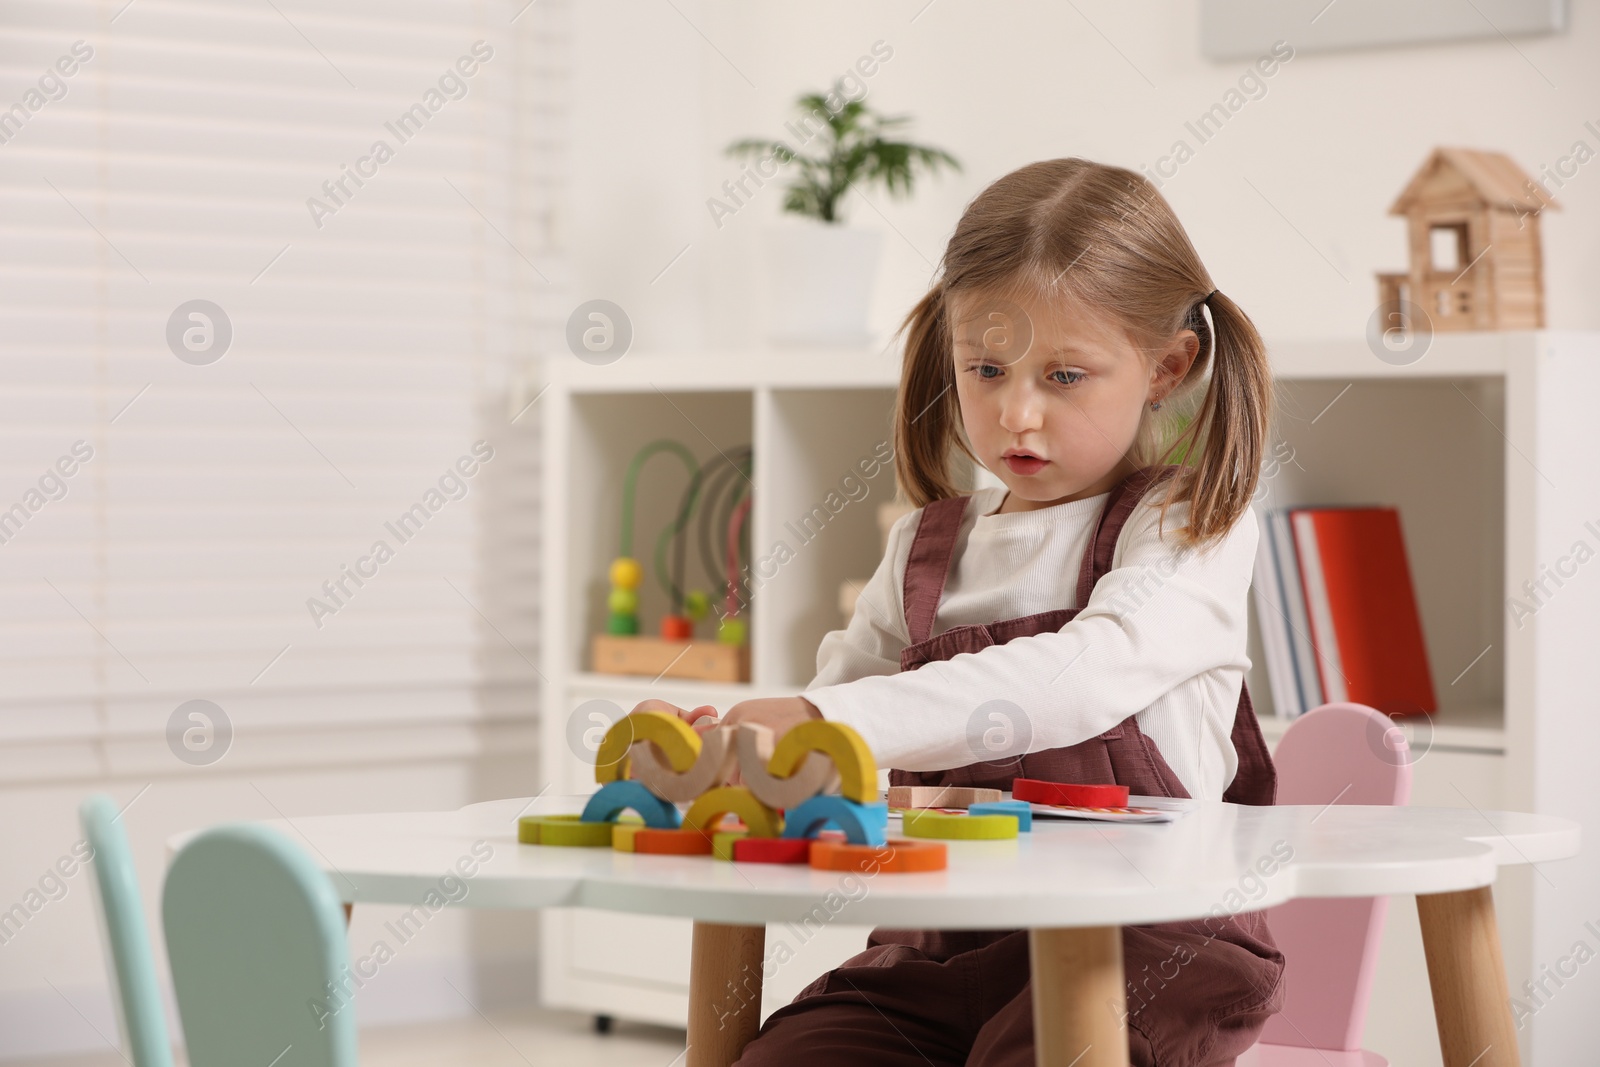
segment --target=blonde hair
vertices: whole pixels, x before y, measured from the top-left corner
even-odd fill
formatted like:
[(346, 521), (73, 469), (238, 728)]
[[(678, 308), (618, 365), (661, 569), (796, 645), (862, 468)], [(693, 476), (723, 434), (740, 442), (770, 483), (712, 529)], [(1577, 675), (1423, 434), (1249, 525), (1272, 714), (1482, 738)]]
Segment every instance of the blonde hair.
[[(1271, 413), (1272, 381), (1264, 343), (1246, 313), (1216, 288), (1171, 207), (1147, 179), (1133, 171), (1074, 157), (1031, 163), (993, 182), (967, 206), (943, 255), (941, 278), (907, 315), (899, 330), (906, 335), (900, 388), (895, 411), (896, 471), (900, 490), (915, 507), (960, 494), (949, 469), (958, 451), (977, 461), (963, 435), (954, 375), (949, 304), (955, 295), (1033, 292), (1045, 300), (1073, 297), (1118, 321), (1143, 355), (1164, 351), (1182, 329), (1195, 331), (1200, 353), (1157, 412), (1145, 405), (1136, 438), (1126, 457), (1138, 468), (1165, 463), (1182, 448), (1182, 464), (1171, 477), (1161, 505), (1161, 518), (1172, 503), (1189, 502), (1188, 523), (1179, 536), (1183, 547), (1198, 547), (1224, 535), (1247, 510), (1257, 487)], [(1168, 444), (1174, 425), (1187, 416), (1188, 427)], [(1215, 344), (1201, 304), (1209, 304), (1215, 327)]]

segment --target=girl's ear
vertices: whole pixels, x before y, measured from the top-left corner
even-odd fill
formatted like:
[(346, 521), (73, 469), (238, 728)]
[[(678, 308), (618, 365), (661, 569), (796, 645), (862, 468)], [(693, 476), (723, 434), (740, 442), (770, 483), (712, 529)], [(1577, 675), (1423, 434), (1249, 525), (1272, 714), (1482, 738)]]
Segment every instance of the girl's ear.
[(1199, 353), (1199, 339), (1196, 331), (1185, 329), (1179, 332), (1152, 370), (1151, 384), (1157, 393), (1156, 399), (1162, 399), (1174, 389), (1185, 379)]

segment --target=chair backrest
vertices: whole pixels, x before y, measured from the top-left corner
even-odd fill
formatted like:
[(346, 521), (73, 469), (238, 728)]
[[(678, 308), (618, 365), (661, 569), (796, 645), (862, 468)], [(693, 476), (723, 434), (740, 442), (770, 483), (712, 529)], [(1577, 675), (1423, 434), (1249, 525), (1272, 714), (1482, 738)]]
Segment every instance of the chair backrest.
[[(1388, 898), (1299, 899), (1268, 910), (1267, 921), (1274, 939), (1286, 958), (1286, 996), (1283, 1011), (1268, 1021), (1261, 1042), (1327, 1050), (1351, 1050), (1360, 1048)], [(1410, 748), (1400, 727), (1388, 716), (1366, 705), (1335, 703), (1313, 709), (1291, 723), (1273, 754), (1279, 782), (1278, 803), (1304, 805), (1404, 805), (1409, 801), (1412, 777)]]
[(191, 840), (171, 863), (163, 894), (163, 923), (182, 1025), (191, 1067), (235, 1067), (239, 1064), (284, 1067), (354, 1067), (357, 1061), (356, 1021), (343, 911), (329, 879), (298, 846), (276, 831), (256, 824), (230, 824), (207, 830)]
[(129, 842), (114, 800), (102, 793), (87, 797), (79, 807), (80, 822), (92, 853), (96, 907), (124, 1052), (134, 1067), (172, 1067), (172, 1056), (164, 1007)]

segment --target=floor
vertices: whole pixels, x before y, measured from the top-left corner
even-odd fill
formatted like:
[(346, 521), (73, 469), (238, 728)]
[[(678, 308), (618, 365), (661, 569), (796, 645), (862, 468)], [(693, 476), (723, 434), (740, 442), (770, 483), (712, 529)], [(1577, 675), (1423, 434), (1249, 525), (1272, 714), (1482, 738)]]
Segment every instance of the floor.
[[(560, 1064), (564, 1067), (681, 1067), (685, 1046), (684, 1031), (618, 1021), (609, 1035), (596, 1034), (591, 1017), (562, 1012), (535, 1011), (520, 1017), (470, 1020), (409, 1026), (392, 1026), (365, 1030), (360, 1037), (360, 1064), (365, 1067), (527, 1067), (531, 1064)], [(12, 1067), (128, 1067), (120, 1055), (109, 1050), (102, 1055), (13, 1062)]]

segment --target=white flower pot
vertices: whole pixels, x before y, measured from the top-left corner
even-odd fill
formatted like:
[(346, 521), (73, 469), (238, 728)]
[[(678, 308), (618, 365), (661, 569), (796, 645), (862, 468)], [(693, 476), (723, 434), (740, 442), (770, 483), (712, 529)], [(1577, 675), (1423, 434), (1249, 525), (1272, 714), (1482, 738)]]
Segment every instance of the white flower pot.
[(778, 345), (863, 345), (870, 341), (867, 319), (882, 246), (882, 232), (841, 225), (807, 221), (803, 224), (767, 227), (765, 234), (768, 282), (769, 338)]

